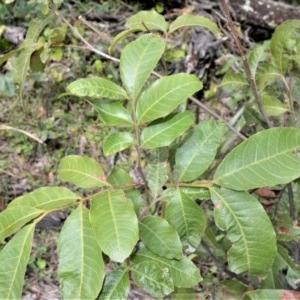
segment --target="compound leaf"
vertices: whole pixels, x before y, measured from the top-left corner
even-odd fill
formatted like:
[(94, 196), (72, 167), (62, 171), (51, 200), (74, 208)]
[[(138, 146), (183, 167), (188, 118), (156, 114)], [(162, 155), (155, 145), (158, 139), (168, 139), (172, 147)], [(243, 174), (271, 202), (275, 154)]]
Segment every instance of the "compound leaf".
[(63, 158), (60, 162), (58, 169), (58, 174), (60, 179), (74, 184), (79, 187), (86, 188), (92, 188), (101, 187), (105, 185), (109, 185), (106, 180), (104, 173), (101, 167), (97, 161), (93, 159), (88, 157), (84, 157), (76, 155), (70, 155)]
[(132, 145), (134, 144), (134, 140), (132, 134), (128, 132), (117, 132), (111, 134), (106, 137), (103, 143), (103, 151), (105, 156), (111, 155), (115, 153), (126, 149)]
[(101, 99), (106, 98), (113, 100), (124, 100), (128, 98), (126, 92), (119, 86), (113, 82), (107, 79), (98, 77), (92, 78), (86, 78), (78, 79), (69, 84), (66, 89), (69, 94), (80, 97), (87, 97), (97, 99)]
[(34, 224), (30, 224), (21, 229), (5, 246), (2, 250), (0, 254), (0, 299), (21, 299), (23, 283), (27, 264), (29, 259), (32, 246), (33, 237), (35, 225)]
[(188, 97), (192, 95), (198, 91), (202, 89), (203, 85), (196, 76), (182, 73), (172, 75), (160, 78), (151, 84), (142, 94), (137, 103), (137, 118), (139, 123), (143, 123), (152, 121), (166, 116), (172, 112), (178, 105), (186, 101)]
[(143, 86), (161, 57), (164, 51), (165, 47), (165, 43), (163, 39), (159, 36), (155, 34), (145, 34), (127, 45), (122, 52), (120, 60), (120, 73), (122, 81), (131, 99), (136, 100), (140, 93)]
[(90, 219), (92, 225), (98, 242), (103, 252), (109, 256), (113, 261), (122, 262), (130, 255), (138, 239), (138, 220), (133, 208), (132, 202), (126, 198), (123, 191), (117, 190), (119, 191), (107, 191), (93, 197), (91, 208)]
[(8, 208), (24, 206), (28, 206), (33, 207), (37, 209), (50, 210), (48, 211), (61, 209), (76, 204), (80, 196), (74, 193), (68, 189), (64, 187), (42, 187), (32, 192), (28, 193), (13, 200), (8, 206)]
[(300, 145), (300, 129), (296, 128), (281, 128), (277, 127), (262, 131), (252, 136), (247, 140), (243, 142), (231, 151), (224, 159), (218, 167), (214, 176), (214, 183), (224, 187), (236, 190), (245, 190), (262, 187), (288, 183), (300, 176), (300, 159), (299, 155)]
[(214, 121), (205, 121), (196, 126), (193, 130), (191, 135), (176, 151), (175, 159), (176, 163), (175, 167), (179, 180), (183, 182), (187, 182), (195, 179), (201, 175), (209, 166), (213, 161), (217, 152), (217, 150), (220, 145), (222, 141), (222, 137), (225, 131), (225, 126), (221, 123)]
[(127, 299), (128, 297), (130, 285), (129, 278), (128, 270), (126, 269), (118, 269), (110, 272), (106, 275), (104, 283), (103, 288), (100, 294), (99, 300), (110, 299)]
[(144, 218), (139, 224), (140, 231), (140, 235), (141, 239), (146, 246), (153, 252), (161, 256), (171, 259), (175, 258), (179, 260), (182, 256), (182, 247), (178, 233), (177, 233), (167, 221), (160, 217), (150, 215)]
[(58, 273), (62, 295), (64, 299), (95, 299), (100, 292), (105, 273), (101, 250), (95, 238), (93, 230), (89, 221), (89, 211), (81, 204), (67, 219), (65, 222), (59, 237), (58, 246), (58, 258), (59, 260)]
[(215, 207), (214, 212), (214, 218), (217, 226), (222, 230), (227, 231), (227, 235), (232, 244), (232, 246), (228, 252), (228, 260), (230, 269), (237, 274), (248, 272), (253, 275), (257, 275), (262, 276), (267, 274), (273, 263), (277, 252), (276, 235), (268, 216), (263, 208), (256, 198), (245, 192), (240, 192), (224, 189), (211, 188), (210, 190), (213, 203)]
[(174, 116), (170, 119), (164, 122), (149, 126), (143, 129), (141, 137), (142, 146), (149, 149), (157, 148), (167, 146), (171, 144), (175, 139), (183, 134), (193, 123), (193, 117), (191, 113), (186, 111), (186, 112), (179, 113)]

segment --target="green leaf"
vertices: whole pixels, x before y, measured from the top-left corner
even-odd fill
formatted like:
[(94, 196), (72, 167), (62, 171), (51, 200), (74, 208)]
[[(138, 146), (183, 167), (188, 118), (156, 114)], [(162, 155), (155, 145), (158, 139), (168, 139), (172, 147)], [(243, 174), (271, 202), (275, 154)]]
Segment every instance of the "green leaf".
[(139, 223), (140, 233), (140, 237), (144, 244), (153, 252), (161, 256), (171, 259), (175, 258), (179, 260), (182, 256), (182, 247), (178, 233), (177, 233), (167, 221), (160, 217), (150, 215), (146, 217)]
[(100, 292), (105, 273), (101, 250), (95, 238), (94, 233), (89, 221), (89, 211), (81, 204), (72, 213), (65, 222), (59, 237), (58, 246), (58, 260), (59, 258), (58, 274), (60, 285), (60, 290), (64, 299), (95, 299)]
[(130, 255), (138, 240), (138, 220), (133, 208), (131, 201), (127, 199), (122, 191), (118, 190), (119, 191), (107, 191), (93, 197), (91, 208), (90, 219), (92, 225), (98, 242), (103, 252), (109, 256), (113, 261), (122, 262)]
[(80, 97), (86, 97), (100, 99), (107, 98), (113, 100), (124, 100), (128, 97), (125, 91), (119, 86), (113, 82), (107, 79), (98, 77), (92, 78), (84, 78), (76, 80), (69, 84), (66, 89), (69, 94)]
[(218, 167), (214, 176), (214, 183), (224, 187), (236, 190), (246, 190), (255, 188), (287, 183), (292, 181), (300, 176), (300, 158), (298, 154), (300, 146), (300, 129), (296, 128), (281, 128), (277, 127), (262, 131), (252, 136), (247, 140), (243, 142), (231, 151), (225, 158)]
[(213, 161), (216, 155), (218, 147), (220, 146), (224, 134), (226, 129), (224, 124), (220, 123), (216, 121), (204, 121), (195, 127), (191, 135), (176, 151), (175, 159), (176, 163), (175, 168), (179, 180), (183, 182), (187, 182), (195, 179), (199, 177), (209, 166)]
[(257, 71), (259, 64), (267, 59), (267, 46), (269, 46), (269, 44), (267, 43), (262, 44), (264, 45), (260, 45), (256, 46), (252, 49), (251, 50), (249, 55), (248, 56), (248, 63), (250, 68), (251, 74), (254, 77), (252, 78), (256, 78)]
[(242, 73), (233, 73), (232, 71), (228, 71), (223, 78), (220, 86), (233, 85), (237, 88), (249, 85), (246, 79)]
[(193, 201), (186, 195), (178, 189), (177, 194), (174, 198), (170, 200), (167, 204), (165, 212), (165, 218), (173, 227), (178, 233), (181, 239), (186, 240), (194, 247), (196, 248), (199, 246), (200, 242), (205, 230), (206, 226), (206, 218), (202, 208)]
[(299, 40), (299, 36), (300, 20), (289, 20), (282, 23), (276, 27), (275, 31), (272, 36), (270, 44), (272, 59), (273, 64), (276, 66), (281, 74), (284, 74), (287, 70), (289, 62), (288, 55), (292, 55), (287, 43), (290, 40), (295, 40), (295, 41)]
[(132, 277), (133, 281), (140, 287), (144, 290), (149, 293), (153, 296), (157, 298), (162, 298), (167, 295), (174, 291), (174, 287), (173, 282), (169, 272), (168, 268), (162, 268), (156, 263), (152, 261), (146, 261), (141, 263), (133, 265), (131, 269)]
[(272, 83), (277, 79), (281, 79), (283, 77), (282, 76), (277, 68), (273, 65), (269, 63), (265, 63), (267, 64), (263, 64), (260, 66), (260, 70), (257, 74), (256, 77), (257, 85), (259, 90), (264, 90), (264, 88)]
[(258, 290), (246, 292), (245, 295), (244, 299), (259, 300), (268, 300), (272, 299), (289, 300), (295, 300), (300, 299), (300, 293), (298, 292), (287, 290), (281, 290), (265, 289), (261, 289), (263, 290)]
[(112, 170), (108, 177), (107, 176), (107, 181), (113, 186), (121, 186), (128, 185), (134, 182), (133, 181), (133, 180), (127, 171), (119, 167), (114, 166)]
[(26, 270), (26, 266), (28, 262), (31, 250), (34, 231), (34, 224), (30, 224), (21, 229), (5, 246), (2, 250), (0, 254), (0, 299), (21, 299), (23, 283)]
[(99, 113), (101, 118), (104, 122), (106, 124), (110, 126), (131, 127), (133, 126), (133, 122), (130, 115), (129, 111), (119, 102), (115, 102), (99, 100), (91, 100), (89, 101)]
[(202, 279), (199, 269), (190, 259), (184, 256), (179, 260), (171, 260), (157, 255), (152, 252), (145, 247), (137, 252), (133, 260), (135, 263), (148, 262), (152, 262), (156, 263), (163, 269), (168, 269), (173, 280), (175, 287), (192, 287), (198, 284)]
[(163, 16), (159, 14), (154, 10), (150, 10), (152, 11), (141, 11), (134, 15), (128, 18), (125, 24), (126, 27), (132, 30), (137, 30), (146, 31), (157, 30), (166, 33), (167, 29), (169, 25), (165, 20)]
[(199, 299), (197, 293), (194, 289), (190, 288), (176, 288), (174, 292), (171, 295), (171, 300), (197, 300)]
[(221, 33), (218, 28), (215, 22), (211, 21), (209, 18), (202, 16), (185, 14), (176, 18), (170, 25), (169, 29), (169, 33), (172, 33), (177, 30), (184, 27), (197, 26), (203, 27), (211, 31), (214, 35), (219, 36), (220, 36)]
[(130, 285), (129, 278), (128, 270), (126, 269), (118, 269), (110, 272), (108, 274), (105, 278), (103, 288), (98, 299), (101, 300), (108, 299), (106, 300), (113, 299), (127, 299), (128, 297)]
[(23, 206), (28, 207), (28, 206), (48, 211), (56, 210), (68, 207), (76, 204), (80, 196), (74, 193), (68, 189), (64, 187), (43, 187), (34, 191), (21, 196), (13, 200), (8, 206), (8, 208), (17, 207)]
[(228, 259), (230, 270), (236, 274), (240, 274), (247, 271), (251, 274), (261, 276), (266, 275), (272, 266), (277, 252), (276, 235), (268, 216), (261, 205), (256, 198), (245, 192), (240, 192), (224, 189), (211, 188), (210, 190), (213, 203), (215, 207), (214, 212), (214, 218), (217, 226), (222, 230), (227, 232), (227, 236), (233, 245), (228, 252)]
[(261, 96), (261, 101), (268, 116), (277, 116), (281, 115), (289, 110), (287, 106), (288, 105), (283, 104), (280, 100), (275, 97), (271, 95), (270, 95), (265, 94)]
[(210, 193), (208, 189), (207, 188), (199, 187), (179, 187), (177, 188), (169, 188), (164, 191), (162, 195), (162, 196), (165, 201), (169, 201), (178, 194), (178, 189), (186, 195), (192, 200), (209, 200), (210, 198)]
[(182, 73), (164, 77), (157, 80), (151, 84), (149, 88), (144, 91), (141, 96), (137, 103), (137, 118), (139, 123), (149, 122), (168, 115), (180, 104), (186, 101), (189, 96), (191, 96), (198, 91), (202, 89), (203, 85), (196, 76)]
[(113, 40), (110, 45), (108, 49), (108, 53), (111, 54), (113, 50), (113, 49), (119, 41), (131, 34), (135, 32), (140, 31), (139, 29), (131, 29), (127, 30), (124, 30), (117, 34), (113, 39)]
[(20, 207), (16, 206), (17, 207), (10, 207), (6, 209), (0, 213), (0, 242), (7, 237), (11, 235), (21, 228), (23, 226), (33, 219), (37, 217), (43, 213), (43, 211), (29, 206), (24, 206)]
[(134, 145), (134, 139), (131, 133), (127, 132), (117, 132), (111, 134), (106, 137), (103, 143), (103, 151), (105, 156), (111, 155), (117, 152), (124, 150), (133, 145)]
[(76, 155), (70, 155), (63, 158), (60, 162), (58, 169), (58, 174), (60, 179), (74, 184), (79, 187), (86, 188), (92, 188), (101, 187), (105, 185), (109, 185), (106, 180), (104, 173), (101, 167), (97, 161), (93, 159), (88, 157), (84, 157)]
[(95, 299), (100, 291), (104, 277), (104, 267), (101, 250), (95, 238), (94, 233), (89, 221), (89, 211), (81, 204), (67, 219), (59, 236), (58, 247), (58, 257), (59, 261), (58, 270), (58, 274), (62, 295), (64, 299)]
[(151, 193), (154, 199), (156, 199), (158, 195), (162, 192), (162, 188), (166, 181), (167, 181), (169, 172), (170, 171), (169, 166), (166, 162), (161, 162), (157, 163), (149, 163), (146, 168), (146, 176)]
[(164, 51), (165, 47), (165, 43), (163, 39), (159, 36), (155, 34), (145, 34), (127, 45), (122, 52), (120, 60), (120, 73), (122, 81), (131, 99), (136, 100), (138, 97), (143, 87), (143, 86), (161, 57)]
[(154, 125), (149, 126), (143, 129), (141, 136), (141, 142), (143, 147), (150, 149), (162, 147), (170, 145), (175, 139), (183, 134), (193, 123), (193, 117), (191, 113), (187, 111), (176, 114), (170, 119)]

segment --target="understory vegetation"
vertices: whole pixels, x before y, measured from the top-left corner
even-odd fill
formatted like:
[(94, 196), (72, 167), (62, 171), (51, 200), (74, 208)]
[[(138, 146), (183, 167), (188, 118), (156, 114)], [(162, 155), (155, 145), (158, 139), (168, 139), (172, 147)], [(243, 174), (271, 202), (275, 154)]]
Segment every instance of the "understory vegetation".
[[(28, 282), (34, 273), (42, 277), (48, 274), (50, 281), (58, 285), (61, 299), (121, 299), (151, 297), (158, 299), (268, 299), (299, 299), (300, 277), (299, 257), (300, 161), (299, 97), (300, 93), (300, 20), (289, 20), (277, 26), (270, 40), (249, 45), (247, 49), (231, 18), (228, 4), (222, 0), (223, 24), (193, 13), (187, 9), (168, 15), (163, 4), (156, 5), (153, 10), (142, 10), (137, 6), (121, 1), (94, 1), (32, 0), (25, 5), (12, 1), (0, 5), (0, 12), (7, 21), (12, 12), (17, 22), (29, 24), (26, 32), (15, 28), (23, 37), (14, 46), (5, 26), (0, 27), (1, 70), (0, 135), (1, 210), (0, 217), (0, 299), (19, 299), (30, 290)], [(214, 46), (227, 42), (236, 44), (237, 54), (220, 47), (213, 64), (199, 75), (199, 70), (182, 71), (182, 62), (189, 54), (188, 40), (196, 29), (210, 37)], [(79, 16), (88, 10), (96, 15), (121, 14), (126, 6), (127, 10), (121, 22), (103, 24), (89, 21), (83, 17), (69, 17), (70, 8)], [(43, 237), (50, 216), (58, 219), (58, 226), (48, 244)], [(53, 253), (54, 261), (48, 262), (47, 253)]]

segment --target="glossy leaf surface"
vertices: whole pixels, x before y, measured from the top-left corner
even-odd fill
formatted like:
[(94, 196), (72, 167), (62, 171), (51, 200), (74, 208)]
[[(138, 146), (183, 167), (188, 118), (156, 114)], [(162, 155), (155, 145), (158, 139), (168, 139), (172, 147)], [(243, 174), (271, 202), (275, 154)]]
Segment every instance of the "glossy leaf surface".
[(134, 15), (128, 18), (125, 24), (126, 27), (132, 30), (138, 30), (145, 31), (158, 30), (164, 32), (166, 32), (168, 27), (168, 22), (166, 22), (163, 16), (159, 14), (154, 10), (150, 10), (152, 11), (141, 11)]
[(111, 155), (115, 153), (126, 149), (132, 145), (134, 144), (134, 140), (132, 134), (128, 132), (117, 132), (111, 134), (107, 136), (103, 143), (103, 151), (105, 156)]
[(122, 52), (120, 60), (120, 72), (122, 81), (131, 99), (136, 100), (140, 93), (146, 81), (149, 77), (154, 68), (164, 52), (165, 44), (164, 40), (160, 36), (153, 34), (147, 34), (140, 37), (126, 46)]
[(175, 258), (179, 260), (182, 256), (182, 246), (179, 237), (177, 233), (167, 221), (160, 217), (154, 216), (147, 216), (139, 223), (140, 233), (140, 237), (144, 244), (153, 252), (161, 256), (171, 259)]
[(138, 264), (133, 265), (131, 271), (133, 280), (138, 286), (142, 288), (153, 296), (159, 298), (161, 298), (171, 293), (174, 289), (174, 285), (171, 277), (167, 268), (163, 268), (156, 263), (152, 261), (146, 261)]
[(123, 192), (119, 190), (120, 191), (107, 191), (93, 197), (91, 208), (90, 219), (98, 242), (103, 252), (109, 256), (113, 261), (122, 262), (129, 256), (138, 240), (138, 220), (133, 208), (132, 202), (126, 198)]
[(58, 248), (58, 258), (59, 262), (58, 271), (58, 275), (60, 283), (60, 289), (64, 299), (95, 299), (99, 293), (101, 288), (105, 273), (101, 250), (95, 238), (94, 233), (89, 221), (89, 210), (82, 205), (79, 205), (77, 209), (72, 212), (65, 222), (59, 237)]
[(216, 24), (208, 18), (206, 17), (195, 15), (183, 14), (175, 19), (170, 25), (169, 29), (169, 33), (171, 33), (179, 29), (184, 27), (188, 27), (192, 26), (193, 27), (198, 26), (203, 27), (209, 30), (216, 35), (220, 35), (220, 32)]
[(149, 126), (143, 129), (141, 136), (141, 142), (143, 147), (150, 149), (162, 147), (170, 145), (175, 139), (183, 134), (193, 123), (193, 117), (190, 112), (185, 112), (179, 113), (174, 116), (170, 119), (164, 122)]
[(184, 256), (179, 260), (171, 260), (158, 255), (152, 252), (146, 248), (142, 248), (144, 249), (139, 250), (133, 260), (135, 263), (148, 262), (154, 262), (158, 264), (162, 269), (166, 267), (169, 271), (172, 278), (173, 282), (176, 287), (191, 287), (199, 283), (202, 279), (198, 268), (191, 260)]
[(5, 246), (2, 250), (0, 254), (0, 299), (21, 299), (23, 283), (27, 265), (32, 247), (32, 243), (34, 231), (34, 224), (30, 224), (21, 229)]
[(137, 118), (139, 123), (143, 123), (152, 121), (166, 116), (172, 112), (178, 105), (186, 101), (188, 97), (192, 95), (198, 91), (202, 89), (202, 84), (196, 76), (182, 73), (173, 75), (167, 76), (157, 80), (153, 83), (142, 94), (140, 98), (137, 103)]
[(167, 204), (165, 215), (166, 220), (169, 222), (178, 233), (181, 239), (186, 241), (191, 244), (195, 248), (199, 246), (201, 238), (204, 233), (206, 226), (206, 218), (204, 213), (201, 207), (193, 201), (186, 195), (182, 191), (178, 190), (176, 196), (173, 197)]
[(99, 300), (110, 299), (127, 299), (129, 292), (130, 285), (129, 278), (128, 270), (126, 269), (118, 269), (110, 272), (106, 275), (104, 283), (103, 288), (100, 295)]
[(61, 180), (69, 182), (74, 184), (79, 187), (86, 188), (94, 188), (103, 186), (108, 184), (105, 177), (104, 173), (101, 167), (97, 161), (91, 158), (82, 156), (74, 155), (70, 155), (63, 158), (60, 162), (58, 169), (58, 174)]
[(98, 77), (86, 78), (78, 79), (69, 84), (66, 89), (69, 94), (80, 97), (86, 97), (90, 98), (99, 99), (107, 98), (113, 100), (124, 100), (128, 97), (125, 91), (119, 86), (113, 82), (107, 79)]
[(222, 141), (222, 138), (226, 130), (223, 124), (215, 121), (205, 121), (196, 126), (193, 130), (191, 136), (187, 138), (183, 144), (177, 149), (175, 157), (176, 164), (175, 167), (178, 178), (180, 181), (187, 182), (195, 179), (201, 175), (209, 166), (213, 161), (217, 152), (217, 150), (220, 145)]
[(243, 142), (231, 151), (224, 159), (218, 167), (214, 176), (214, 183), (224, 187), (236, 190), (244, 190), (287, 183), (299, 177), (300, 175), (300, 158), (299, 154), (300, 144), (300, 129), (296, 128), (281, 128), (277, 127), (262, 131), (252, 136), (247, 140)]
[(217, 226), (222, 230), (227, 232), (227, 236), (233, 245), (228, 252), (228, 259), (230, 270), (238, 274), (248, 272), (253, 275), (266, 275), (272, 266), (277, 252), (276, 235), (268, 216), (262, 206), (256, 198), (245, 192), (240, 192), (224, 189), (219, 190), (211, 187), (210, 191), (215, 208), (214, 211), (214, 218)]
[(14, 207), (27, 206), (33, 207), (37, 209), (50, 210), (56, 210), (64, 208), (76, 204), (80, 196), (74, 193), (68, 189), (63, 187), (43, 187), (31, 192), (23, 195), (15, 199), (10, 203), (8, 207), (10, 208)]
[(16, 207), (11, 207), (6, 209), (0, 213), (0, 242), (7, 237), (14, 233), (24, 225), (33, 219), (37, 217), (43, 213), (43, 211), (29, 206), (14, 206)]

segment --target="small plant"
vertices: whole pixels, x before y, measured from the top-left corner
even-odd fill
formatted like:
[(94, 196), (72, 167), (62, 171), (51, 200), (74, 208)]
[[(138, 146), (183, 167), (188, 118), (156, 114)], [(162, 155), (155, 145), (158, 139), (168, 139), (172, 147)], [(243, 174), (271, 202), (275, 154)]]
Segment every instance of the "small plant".
[[(279, 127), (262, 130), (228, 151), (224, 159), (220, 159), (218, 151), (224, 144), (224, 137), (229, 135), (224, 122), (208, 120), (194, 125), (194, 115), (183, 106), (187, 99), (202, 88), (202, 83), (195, 76), (181, 73), (155, 78), (155, 69), (165, 51), (167, 37), (175, 31), (186, 26), (204, 26), (218, 35), (218, 29), (214, 23), (203, 17), (187, 15), (180, 16), (170, 24), (158, 13), (143, 11), (129, 18), (126, 24), (129, 29), (115, 38), (112, 47), (123, 37), (133, 32), (142, 31), (141, 35), (125, 47), (121, 54), (119, 67), (121, 84), (99, 77), (77, 79), (66, 87), (67, 94), (87, 101), (98, 111), (103, 122), (111, 128), (111, 132), (102, 143), (104, 156), (117, 155), (120, 151), (136, 159), (128, 169), (115, 165), (108, 171), (92, 158), (71, 155), (62, 159), (58, 168), (58, 175), (60, 179), (84, 190), (85, 197), (65, 187), (43, 187), (13, 200), (0, 215), (0, 234), (1, 240), (15, 234), (6, 244), (0, 254), (0, 298), (11, 299), (20, 298), (25, 270), (29, 259), (34, 231), (36, 223), (51, 212), (72, 207), (73, 211), (66, 220), (59, 237), (58, 248), (60, 289), (63, 299), (126, 299), (130, 289), (130, 277), (135, 284), (154, 297), (159, 298), (169, 295), (173, 298), (193, 297), (196, 293), (193, 287), (203, 280), (201, 273), (202, 252), (206, 249), (211, 256), (229, 264), (227, 272), (234, 279), (219, 284), (224, 286), (222, 297), (242, 296), (249, 299), (281, 299), (299, 295), (284, 288), (295, 287), (299, 269), (289, 257), (288, 242), (297, 240), (296, 233), (292, 239), (283, 241), (264, 208), (252, 191), (259, 188), (290, 185), (295, 190), (298, 184), (292, 182), (300, 176), (300, 129), (290, 127)], [(270, 54), (280, 65), (289, 63), (291, 57), (283, 55), (282, 38), (277, 43), (278, 52)], [(288, 275), (285, 281), (281, 283), (280, 271), (287, 268)], [(281, 70), (284, 74), (288, 67)]]

